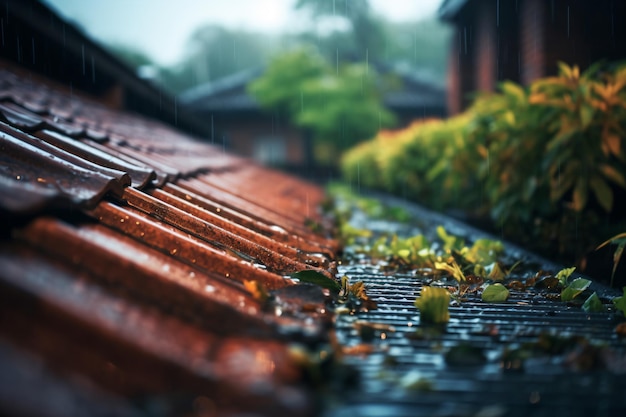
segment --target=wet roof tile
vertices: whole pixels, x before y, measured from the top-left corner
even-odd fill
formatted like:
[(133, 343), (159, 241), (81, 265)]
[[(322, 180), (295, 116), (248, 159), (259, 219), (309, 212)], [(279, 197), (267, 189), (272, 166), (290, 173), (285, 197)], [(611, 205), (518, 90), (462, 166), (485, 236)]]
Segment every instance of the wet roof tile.
[[(49, 196), (52, 201), (62, 200), (83, 207), (93, 206), (109, 191), (121, 196), (123, 187), (131, 183), (127, 173), (95, 165), (88, 161), (77, 157), (7, 125), (0, 123), (0, 145), (2, 149), (2, 174), (7, 191), (12, 188), (12, 193), (4, 192), (0, 198), (2, 209), (16, 211), (29, 211), (33, 209), (32, 190), (39, 195)], [(19, 182), (28, 184), (23, 195), (19, 191)]]
[[(287, 342), (295, 340), (324, 341), (324, 320), (311, 320), (311, 313), (295, 311), (279, 316), (265, 310), (243, 283), (257, 281), (270, 291), (294, 287), (290, 274), (310, 268), (330, 278), (335, 274), (333, 259), (338, 246), (334, 240), (311, 232), (305, 221), (318, 217), (317, 206), (323, 199), (323, 192), (315, 186), (261, 166), (186, 135), (155, 120), (109, 108), (78, 94), (70, 94), (45, 81), (26, 79), (7, 70), (0, 70), (0, 214), (20, 220), (0, 225), (0, 314), (12, 320), (0, 322), (0, 345), (6, 342), (34, 355), (60, 373), (45, 384), (65, 386), (68, 375), (78, 374), (109, 396), (136, 400), (137, 395), (163, 399), (181, 390), (192, 399), (206, 397), (223, 412), (254, 412), (263, 415), (309, 415), (312, 411), (310, 393), (299, 384), (303, 371), (291, 361)], [(26, 404), (29, 393), (17, 392), (17, 403)], [(87, 385), (77, 384), (73, 389), (88, 390)]]

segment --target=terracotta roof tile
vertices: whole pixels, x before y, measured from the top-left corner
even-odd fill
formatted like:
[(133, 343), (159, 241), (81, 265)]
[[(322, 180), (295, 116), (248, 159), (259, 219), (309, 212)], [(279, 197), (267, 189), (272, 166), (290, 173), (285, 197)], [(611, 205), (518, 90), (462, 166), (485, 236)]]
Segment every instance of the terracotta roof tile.
[(20, 189), (17, 184), (8, 185), (0, 198), (3, 208), (14, 211), (29, 211), (33, 209), (31, 194), (47, 195), (53, 201), (62, 200), (78, 206), (92, 207), (109, 191), (121, 196), (123, 187), (131, 183), (127, 173), (99, 166), (52, 146), (41, 140), (20, 131), (10, 126), (0, 123), (0, 143), (2, 147), (2, 175), (15, 181), (27, 183), (23, 197), (19, 192), (8, 192), (9, 188), (13, 190)]
[[(295, 288), (291, 273), (311, 268), (333, 279), (336, 271), (333, 260), (339, 245), (332, 239), (312, 232), (305, 222), (320, 219), (316, 208), (325, 196), (318, 187), (235, 156), (153, 120), (105, 107), (91, 99), (68, 93), (44, 81), (27, 79), (4, 69), (0, 74), (0, 191), (0, 212), (8, 220), (0, 228), (0, 365), (15, 353), (4, 345), (17, 346), (26, 356), (18, 361), (28, 367), (30, 353), (45, 363), (41, 390), (57, 387), (72, 400), (110, 398), (120, 400), (121, 408), (111, 407), (112, 414), (139, 411), (125, 400), (136, 401), (138, 397), (165, 402), (167, 414), (187, 413), (193, 401), (208, 401), (222, 413), (252, 411), (261, 415), (309, 415), (314, 409), (301, 367), (291, 360), (289, 341), (317, 342), (325, 340), (324, 294), (318, 287), (301, 290), (322, 307), (317, 311), (303, 311), (288, 288)], [(242, 283), (255, 280), (292, 303), (281, 316), (265, 310)], [(15, 404), (27, 408), (29, 393), (17, 390)], [(69, 381), (74, 373), (90, 381), (88, 385)], [(178, 392), (185, 396), (184, 406), (172, 399)]]

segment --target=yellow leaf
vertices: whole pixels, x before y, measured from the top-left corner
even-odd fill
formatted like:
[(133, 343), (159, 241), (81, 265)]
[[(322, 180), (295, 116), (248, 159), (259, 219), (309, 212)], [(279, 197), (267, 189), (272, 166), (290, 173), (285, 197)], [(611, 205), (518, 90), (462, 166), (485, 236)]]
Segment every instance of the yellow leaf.
[(571, 68), (565, 63), (560, 61), (557, 63), (559, 71), (559, 75), (564, 76), (568, 78), (572, 78), (572, 72)]
[(529, 103), (532, 104), (545, 104), (548, 102), (546, 94), (542, 93), (534, 93), (530, 95), (529, 99)]
[(262, 284), (255, 280), (244, 280), (243, 284), (246, 290), (257, 300), (263, 302), (269, 298), (269, 294), (266, 289)]

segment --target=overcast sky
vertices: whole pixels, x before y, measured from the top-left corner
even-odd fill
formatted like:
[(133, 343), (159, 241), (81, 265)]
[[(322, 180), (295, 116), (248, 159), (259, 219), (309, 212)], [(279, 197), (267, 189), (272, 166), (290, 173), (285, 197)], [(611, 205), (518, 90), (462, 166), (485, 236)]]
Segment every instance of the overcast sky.
[[(284, 31), (296, 31), (302, 23), (292, 12), (292, 6), (295, 0), (44, 0), (68, 19), (79, 22), (91, 37), (98, 40), (136, 46), (162, 65), (173, 64), (180, 58), (187, 40), (195, 28), (202, 24), (210, 22), (234, 28), (279, 32)], [(409, 21), (432, 17), (443, 0), (370, 0), (370, 4), (375, 11), (394, 21)], [(343, 4), (343, 0), (336, 0), (338, 5)]]

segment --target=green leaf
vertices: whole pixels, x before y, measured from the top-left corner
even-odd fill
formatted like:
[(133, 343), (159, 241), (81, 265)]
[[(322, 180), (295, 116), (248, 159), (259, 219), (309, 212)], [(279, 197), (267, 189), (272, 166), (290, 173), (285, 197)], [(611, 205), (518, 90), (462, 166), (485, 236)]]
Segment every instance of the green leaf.
[(433, 323), (438, 324), (447, 323), (449, 320), (449, 313), (448, 308), (450, 300), (450, 294), (447, 289), (439, 287), (432, 287), (428, 286), (422, 288), (420, 297), (415, 300), (415, 306), (419, 309), (420, 315), (420, 320), (425, 323)]
[(509, 290), (503, 285), (499, 283), (494, 283), (496, 284), (491, 284), (486, 287), (483, 291), (481, 297), (483, 301), (495, 303), (499, 302), (503, 302), (507, 300), (509, 296)]
[(594, 292), (594, 293), (590, 295), (584, 303), (582, 307), (582, 309), (586, 312), (602, 312), (604, 311), (604, 307), (598, 296), (596, 292)]
[(619, 263), (625, 247), (626, 247), (626, 239), (623, 239), (616, 249), (614, 253), (613, 260), (614, 265), (613, 266), (610, 284), (611, 288), (613, 286), (614, 278), (617, 267)]
[(626, 233), (621, 233), (616, 235), (599, 245), (596, 249), (597, 250), (609, 244), (613, 244), (618, 245), (613, 255), (613, 267), (611, 277), (610, 286), (613, 286), (614, 277), (626, 244)]
[(605, 177), (626, 190), (626, 180), (622, 174), (610, 165), (604, 164), (600, 166), (600, 170)]
[(572, 76), (572, 70), (565, 62), (559, 61), (557, 63), (559, 71), (559, 75), (567, 78), (571, 78)]
[(339, 293), (341, 289), (341, 285), (337, 282), (317, 271), (313, 270), (305, 270), (293, 273), (290, 275), (302, 282), (314, 284), (330, 290), (336, 293)]
[(504, 249), (503, 244), (499, 241), (483, 238), (475, 241), (471, 248), (462, 254), (466, 261), (473, 264), (490, 264), (496, 261), (499, 254), (501, 254)]
[(596, 198), (598, 202), (606, 212), (611, 212), (613, 205), (613, 193), (611, 189), (607, 183), (603, 179), (596, 175), (593, 175), (590, 180), (590, 187)]
[(510, 96), (515, 97), (518, 102), (523, 102), (526, 98), (526, 94), (524, 89), (519, 85), (513, 82), (509, 81), (505, 81), (499, 85), (503, 92)]
[(582, 104), (580, 108), (580, 115), (582, 127), (584, 129), (588, 128), (591, 123), (593, 120), (593, 118), (595, 110), (594, 108), (588, 105), (587, 105)]
[(555, 181), (550, 190), (550, 199), (552, 202), (556, 202), (560, 200), (566, 192), (570, 190), (574, 184), (575, 178), (573, 175), (563, 175)]
[(462, 238), (452, 235), (448, 234), (443, 226), (439, 225), (436, 229), (437, 234), (444, 244), (444, 250), (448, 251), (459, 250), (464, 246), (464, 242)]
[(565, 268), (559, 271), (555, 276), (559, 281), (559, 282), (564, 288), (567, 284), (567, 280), (575, 270), (577, 268), (575, 267), (571, 267), (569, 268)]
[(619, 297), (617, 297), (613, 299), (613, 303), (616, 309), (622, 312), (623, 315), (626, 316), (626, 287), (623, 287), (623, 295)]
[(571, 301), (590, 286), (591, 282), (590, 280), (581, 278), (577, 278), (566, 288), (561, 292), (561, 301)]

